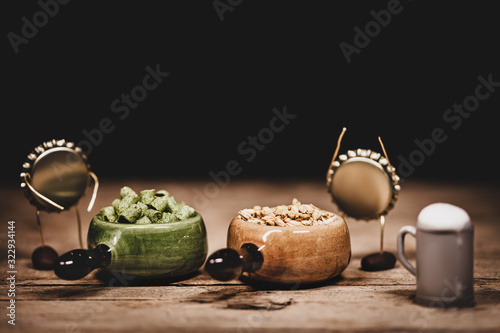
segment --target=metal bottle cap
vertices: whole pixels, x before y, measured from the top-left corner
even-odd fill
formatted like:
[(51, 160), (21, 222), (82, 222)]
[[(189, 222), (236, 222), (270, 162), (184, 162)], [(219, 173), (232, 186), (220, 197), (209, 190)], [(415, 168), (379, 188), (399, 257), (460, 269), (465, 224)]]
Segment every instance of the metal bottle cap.
[(333, 202), (347, 215), (357, 219), (367, 220), (376, 219), (387, 214), (394, 206), (396, 200), (400, 189), (399, 182), (399, 178), (395, 172), (395, 168), (390, 164), (380, 137), (379, 140), (385, 155), (366, 149), (349, 150), (346, 154), (337, 156), (340, 145), (341, 139), (345, 131), (345, 127), (338, 141), (337, 148), (327, 173), (327, 184), (328, 190), (332, 197)]
[(92, 208), (97, 192), (98, 183), (97, 178), (94, 173), (90, 171), (90, 166), (87, 161), (87, 157), (82, 153), (81, 149), (72, 142), (68, 142), (63, 139), (61, 140), (53, 140), (45, 142), (38, 146), (28, 155), (26, 161), (22, 164), (21, 181), (21, 187), (25, 189), (25, 194), (31, 204), (35, 206), (38, 210), (43, 210), (49, 212), (59, 212), (67, 209), (76, 204), (83, 195), (91, 177), (93, 178), (95, 183), (93, 195), (88, 210)]

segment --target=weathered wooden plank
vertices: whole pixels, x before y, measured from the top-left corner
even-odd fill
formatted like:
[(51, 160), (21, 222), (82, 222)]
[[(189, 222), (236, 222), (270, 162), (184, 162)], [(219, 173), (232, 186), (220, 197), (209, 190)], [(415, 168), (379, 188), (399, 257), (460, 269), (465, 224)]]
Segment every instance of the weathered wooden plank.
[(431, 331), (435, 330), (496, 331), (500, 325), (496, 315), (500, 309), (500, 294), (494, 283), (477, 293), (478, 305), (473, 309), (450, 310), (430, 309), (414, 305), (411, 298), (414, 286), (327, 286), (304, 290), (249, 290), (249, 286), (218, 286), (208, 291), (201, 287), (161, 287), (141, 293), (159, 293), (158, 297), (141, 298), (127, 297), (128, 293), (137, 295), (137, 290), (123, 290), (124, 296), (111, 298), (87, 300), (74, 299), (37, 301), (23, 300), (19, 302), (18, 318), (29, 316), (29, 320), (19, 320), (19, 329), (27, 329), (36, 325), (37, 329), (53, 329), (57, 331), (108, 331), (118, 327), (121, 332), (145, 328), (149, 331), (159, 330), (174, 331), (178, 329), (185, 331), (206, 329), (206, 331), (248, 331), (270, 329), (283, 331), (297, 329), (327, 329), (333, 331), (356, 330), (372, 330)]
[[(365, 254), (377, 251), (379, 226), (376, 222), (358, 222), (348, 219), (354, 259), (340, 278), (308, 288), (277, 289), (273, 286), (251, 285), (238, 281), (218, 282), (201, 273), (179, 281), (157, 281), (139, 284), (125, 276), (116, 275), (105, 281), (98, 279), (99, 274), (93, 274), (79, 281), (62, 281), (49, 271), (32, 270), (29, 258), (32, 251), (39, 243), (33, 209), (27, 204), (20, 191), (0, 188), (0, 201), (4, 205), (0, 211), (0, 221), (16, 220), (17, 269), (16, 280), (16, 327), (8, 326), (4, 312), (0, 324), (1, 331), (30, 332), (85, 332), (108, 331), (133, 332), (140, 330), (151, 332), (217, 332), (364, 331), (424, 332), (467, 331), (495, 332), (500, 328), (500, 268), (496, 259), (500, 253), (500, 225), (497, 218), (500, 213), (500, 207), (497, 203), (500, 191), (496, 187), (477, 184), (450, 184), (405, 182), (396, 208), (387, 216), (385, 249), (395, 252), (395, 236), (402, 225), (415, 225), (417, 213), (426, 205), (438, 201), (446, 201), (463, 207), (469, 212), (476, 226), (475, 255), (475, 281), (476, 307), (468, 309), (430, 309), (413, 304), (415, 278), (398, 264), (395, 269), (381, 272), (365, 272), (360, 270), (360, 260)], [(103, 180), (96, 207), (104, 206), (117, 196), (120, 187), (126, 184), (138, 189), (148, 188), (167, 189), (177, 197), (196, 207), (202, 214), (207, 225), (210, 251), (224, 247), (228, 223), (239, 209), (259, 204), (275, 205), (289, 202), (293, 197), (335, 211), (322, 182), (292, 182), (234, 181), (210, 198), (201, 198), (196, 194), (203, 191), (205, 182), (146, 182), (142, 181), (110, 182)], [(56, 248), (60, 253), (78, 246), (73, 211), (59, 214), (43, 214), (45, 242)], [(83, 229), (87, 228), (92, 214), (81, 210)], [(10, 297), (3, 291), (0, 295), (0, 308), (6, 309)], [(407, 251), (410, 257), (414, 256), (415, 245), (409, 237)], [(6, 286), (6, 270), (1, 268), (0, 284)], [(1, 267), (5, 267), (6, 259), (0, 256)], [(201, 205), (202, 199), (206, 199), (207, 205)]]

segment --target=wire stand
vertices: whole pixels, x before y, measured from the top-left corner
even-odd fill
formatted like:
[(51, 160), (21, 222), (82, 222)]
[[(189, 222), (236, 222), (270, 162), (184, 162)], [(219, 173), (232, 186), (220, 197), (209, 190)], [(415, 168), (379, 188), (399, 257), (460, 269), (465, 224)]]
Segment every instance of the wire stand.
[(380, 225), (381, 229), (380, 238), (380, 251), (375, 253), (370, 254), (362, 258), (361, 263), (361, 268), (366, 271), (377, 271), (386, 270), (394, 268), (396, 262), (396, 258), (394, 254), (390, 252), (384, 251), (384, 238), (385, 220), (385, 216), (381, 214), (380, 219)]

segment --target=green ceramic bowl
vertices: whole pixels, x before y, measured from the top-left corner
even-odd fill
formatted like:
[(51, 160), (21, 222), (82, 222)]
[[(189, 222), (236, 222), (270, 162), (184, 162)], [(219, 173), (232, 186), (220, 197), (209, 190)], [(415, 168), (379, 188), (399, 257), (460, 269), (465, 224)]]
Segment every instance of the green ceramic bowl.
[(105, 269), (142, 278), (154, 278), (175, 277), (191, 273), (199, 269), (203, 264), (206, 258), (208, 247), (205, 225), (200, 214), (196, 212), (193, 217), (182, 221), (164, 224), (148, 224), (142, 225), (106, 222), (96, 215), (91, 222), (87, 238), (89, 249), (93, 249), (101, 243), (111, 248), (111, 262)]

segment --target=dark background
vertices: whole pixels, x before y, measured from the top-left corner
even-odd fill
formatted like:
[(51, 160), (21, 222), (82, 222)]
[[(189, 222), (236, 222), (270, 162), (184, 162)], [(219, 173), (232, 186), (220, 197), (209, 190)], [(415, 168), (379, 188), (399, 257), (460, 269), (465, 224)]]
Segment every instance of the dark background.
[[(11, 1), (2, 5), (2, 27), (2, 183), (17, 182), (22, 163), (34, 146), (53, 138), (64, 138), (78, 143), (85, 139), (83, 131), (97, 128), (102, 118), (112, 119), (115, 130), (105, 135), (88, 155), (93, 171), (100, 177), (186, 178), (209, 179), (209, 173), (224, 170), (228, 161), (237, 160), (243, 169), (237, 178), (323, 178), (343, 126), (348, 128), (341, 151), (356, 148), (370, 148), (380, 151), (377, 136), (382, 136), (393, 165), (399, 166), (401, 157), (407, 159), (417, 147), (414, 141), (429, 138), (434, 128), (443, 128), (448, 138), (408, 176), (414, 178), (497, 181), (498, 128), (496, 119), (500, 104), (500, 87), (454, 131), (442, 118), (445, 111), (474, 93), (480, 75), (500, 81), (499, 20), (495, 2), (442, 2), (401, 1), (402, 9), (348, 64), (339, 46), (342, 41), (354, 45), (355, 26), (364, 30), (366, 24), (374, 19), (369, 11), (386, 9), (388, 1), (338, 3), (329, 1), (303, 2), (283, 1), (279, 3), (244, 1), (225, 12), (222, 22), (211, 1), (128, 2), (116, 1), (112, 3), (73, 1), (59, 6), (59, 10), (16, 54), (7, 36), (11, 32), (21, 35), (24, 16), (33, 23), (33, 15), (41, 10), (39, 3)], [(121, 121), (111, 109), (112, 102), (142, 82), (147, 66), (155, 67), (171, 74)], [(285, 105), (288, 113), (298, 115), (250, 162), (237, 150), (240, 144), (269, 125), (274, 109), (282, 110)]]

